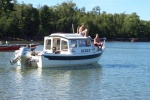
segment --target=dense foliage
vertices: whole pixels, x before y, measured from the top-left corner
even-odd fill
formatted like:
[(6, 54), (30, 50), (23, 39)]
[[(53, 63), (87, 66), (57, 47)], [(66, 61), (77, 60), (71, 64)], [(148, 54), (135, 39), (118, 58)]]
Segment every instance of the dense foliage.
[(100, 8), (101, 7), (97, 6), (91, 10), (93, 11), (86, 12), (86, 11), (85, 7), (81, 8), (78, 8), (75, 3), (71, 1), (67, 2), (64, 2), (55, 6), (48, 7), (50, 6), (45, 5), (41, 7), (35, 8), (30, 4), (18, 4), (17, 1), (12, 2), (12, 0), (0, 0), (0, 37), (1, 39), (16, 38), (28, 39), (28, 40), (32, 39), (36, 39), (43, 38), (43, 36), (48, 35), (54, 32), (65, 32), (69, 33), (75, 31), (75, 33), (77, 28), (81, 23), (85, 23), (85, 27), (88, 28), (90, 36), (94, 37), (97, 32), (101, 37), (105, 37), (109, 39), (120, 38), (138, 38), (142, 40), (150, 40), (150, 21), (140, 20), (140, 18), (136, 13), (128, 14), (123, 13), (119, 14), (115, 13), (116, 14), (109, 14), (105, 12), (100, 12)]

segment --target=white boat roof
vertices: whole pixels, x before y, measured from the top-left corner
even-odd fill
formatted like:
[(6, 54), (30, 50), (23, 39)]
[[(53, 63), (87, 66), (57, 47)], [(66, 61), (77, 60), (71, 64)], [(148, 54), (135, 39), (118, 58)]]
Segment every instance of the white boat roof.
[(62, 37), (68, 39), (87, 39), (87, 37), (83, 37), (82, 35), (75, 33), (52, 33), (52, 34), (48, 36), (50, 37)]

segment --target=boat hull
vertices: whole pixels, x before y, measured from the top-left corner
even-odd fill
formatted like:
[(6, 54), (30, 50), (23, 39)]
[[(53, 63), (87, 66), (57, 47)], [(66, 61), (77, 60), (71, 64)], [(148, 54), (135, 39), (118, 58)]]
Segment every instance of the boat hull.
[(43, 68), (54, 67), (65, 67), (74, 66), (83, 65), (90, 64), (98, 62), (102, 53), (103, 52), (98, 52), (100, 53), (97, 53), (89, 55), (71, 56), (73, 55), (68, 56), (64, 55), (65, 56), (61, 55), (62, 56), (58, 55), (58, 57), (56, 53), (56, 55), (42, 55), (38, 57), (38, 60), (37, 58), (35, 62), (35, 60), (30, 62), (31, 67), (39, 67)]

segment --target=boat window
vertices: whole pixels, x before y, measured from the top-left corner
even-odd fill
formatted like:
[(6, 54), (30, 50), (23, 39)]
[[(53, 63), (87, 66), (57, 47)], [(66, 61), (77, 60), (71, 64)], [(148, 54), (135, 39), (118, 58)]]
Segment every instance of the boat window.
[(86, 46), (91, 46), (91, 44), (90, 40), (86, 40)]
[(71, 47), (74, 47), (72, 48), (77, 47), (77, 40), (71, 40)]
[(79, 47), (84, 47), (91, 46), (91, 44), (90, 40), (78, 40), (78, 43)]
[(67, 50), (68, 48), (68, 46), (67, 41), (62, 40), (61, 48), (63, 51), (63, 49)]
[(56, 50), (60, 50), (60, 38), (54, 38), (53, 41), (53, 47), (56, 47)]
[(47, 40), (46, 41), (46, 49), (51, 49), (51, 40), (49, 39)]

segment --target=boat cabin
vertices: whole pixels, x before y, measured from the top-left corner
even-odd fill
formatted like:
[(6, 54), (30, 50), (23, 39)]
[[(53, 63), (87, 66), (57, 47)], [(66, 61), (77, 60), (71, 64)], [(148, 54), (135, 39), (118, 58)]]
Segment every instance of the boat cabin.
[(71, 34), (65, 33), (67, 34), (56, 33), (54, 33), (50, 35), (45, 37), (44, 40), (44, 51), (48, 53), (63, 54), (81, 53), (87, 53), (91, 52), (91, 51), (96, 49), (96, 47), (92, 45), (94, 44), (92, 42), (91, 44), (91, 39), (87, 37), (83, 37), (82, 35), (78, 34)]

